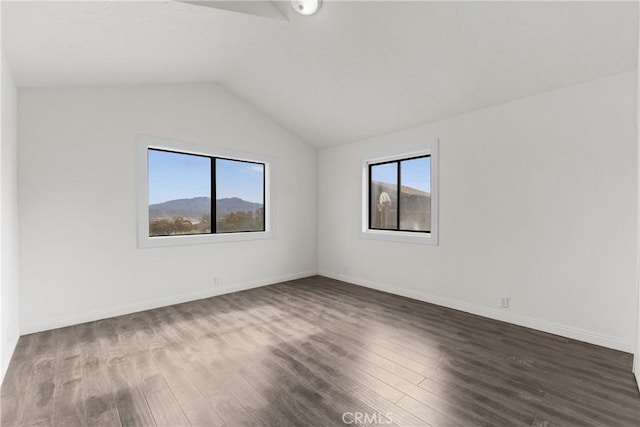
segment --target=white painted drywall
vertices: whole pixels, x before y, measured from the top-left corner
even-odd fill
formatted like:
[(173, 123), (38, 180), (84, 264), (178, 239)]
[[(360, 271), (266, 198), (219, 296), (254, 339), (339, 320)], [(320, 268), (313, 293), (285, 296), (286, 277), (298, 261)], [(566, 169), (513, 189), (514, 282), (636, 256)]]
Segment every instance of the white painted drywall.
[(640, 390), (640, 304), (639, 304), (637, 324), (636, 345), (634, 360), (634, 364), (633, 369), (638, 387)]
[[(316, 273), (316, 220), (317, 155), (316, 150), (225, 89), (215, 84), (197, 84), (20, 90), (19, 119), (20, 250), (21, 306), (21, 331), (25, 333), (280, 281)], [(267, 240), (159, 248), (138, 249), (136, 241), (136, 137), (138, 133), (167, 137), (189, 142), (269, 155), (275, 159), (275, 238)], [(215, 276), (221, 281), (218, 287), (213, 286)]]
[[(319, 273), (329, 276), (631, 352), (634, 348), (638, 284), (636, 280), (636, 229), (637, 149), (635, 125), (636, 74), (630, 72), (368, 139), (319, 151)], [(361, 157), (390, 146), (415, 143), (432, 137), (440, 140), (440, 246), (426, 246), (357, 239)], [(499, 309), (500, 296), (511, 297), (510, 309)]]
[(2, 101), (1, 124), (0, 177), (1, 186), (0, 211), (0, 316), (1, 321), (0, 334), (0, 383), (1, 383), (9, 363), (19, 336), (18, 325), (18, 222), (17, 163), (17, 88), (14, 82), (10, 68), (2, 52), (1, 65), (1, 97)]
[[(633, 371), (635, 374), (636, 382), (640, 390), (640, 226), (639, 224), (637, 245), (638, 243), (637, 272), (638, 298), (636, 322), (636, 332), (635, 336), (636, 342), (633, 366)], [(638, 57), (636, 61), (636, 77), (637, 81), (636, 96), (636, 132), (638, 151), (638, 170), (637, 174), (638, 188), (637, 198), (640, 204), (640, 61), (640, 31), (638, 34)], [(640, 225), (640, 205), (638, 206), (637, 213), (637, 220)]]

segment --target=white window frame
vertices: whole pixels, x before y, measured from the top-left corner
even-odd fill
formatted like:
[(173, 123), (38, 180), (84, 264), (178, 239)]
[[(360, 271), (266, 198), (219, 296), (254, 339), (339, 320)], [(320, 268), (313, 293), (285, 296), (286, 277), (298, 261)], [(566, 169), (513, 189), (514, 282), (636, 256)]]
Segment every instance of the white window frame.
[[(139, 248), (150, 248), (215, 243), (271, 239), (275, 237), (274, 224), (274, 187), (273, 172), (275, 161), (272, 157), (261, 154), (250, 153), (191, 143), (168, 138), (146, 135), (137, 135), (137, 240)], [(189, 235), (159, 236), (149, 237), (148, 153), (148, 149), (155, 149), (229, 159), (263, 163), (265, 168), (265, 198), (264, 202), (265, 210), (265, 231), (204, 234)]]
[[(361, 168), (361, 200), (358, 237), (362, 239), (369, 239), (428, 245), (438, 245), (439, 233), (438, 219), (439, 205), (438, 201), (439, 185), (438, 179), (439, 173), (438, 167), (439, 159), (438, 150), (439, 142), (436, 138), (410, 146), (390, 148), (373, 154), (362, 159)], [(408, 158), (430, 155), (431, 167), (430, 171), (431, 217), (431, 233), (406, 232), (391, 230), (379, 230), (369, 229), (369, 165)]]

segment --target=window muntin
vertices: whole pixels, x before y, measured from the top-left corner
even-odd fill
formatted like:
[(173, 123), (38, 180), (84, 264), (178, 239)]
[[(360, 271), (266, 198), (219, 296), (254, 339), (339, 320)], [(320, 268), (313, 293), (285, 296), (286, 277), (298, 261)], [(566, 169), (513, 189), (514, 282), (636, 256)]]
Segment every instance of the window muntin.
[[(265, 207), (266, 177), (266, 164), (254, 161), (231, 159), (152, 148), (147, 148), (148, 175), (147, 179), (149, 207), (149, 238), (157, 237), (266, 231)], [(158, 203), (151, 203), (167, 197), (171, 199)], [(229, 195), (220, 200), (220, 195)], [(254, 200), (246, 200), (241, 197), (251, 198)]]
[(431, 233), (431, 155), (419, 156), (377, 163), (369, 163), (368, 167), (369, 209), (369, 220), (368, 229), (373, 230), (385, 230), (405, 232)]

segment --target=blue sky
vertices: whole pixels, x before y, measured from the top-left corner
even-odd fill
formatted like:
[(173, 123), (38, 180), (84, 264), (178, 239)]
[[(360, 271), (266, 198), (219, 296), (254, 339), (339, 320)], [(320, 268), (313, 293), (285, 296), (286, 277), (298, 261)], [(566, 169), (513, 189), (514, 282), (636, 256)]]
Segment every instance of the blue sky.
[(259, 164), (219, 159), (216, 161), (216, 174), (217, 182), (216, 195), (217, 199), (237, 197), (250, 202), (259, 203), (263, 203), (263, 174), (264, 166)]
[[(149, 204), (161, 203), (169, 200), (200, 197), (210, 197), (211, 192), (210, 183), (210, 159), (205, 157), (154, 150), (148, 150)], [(252, 202), (263, 203), (263, 190), (262, 185), (263, 165), (228, 160), (218, 159), (216, 164), (217, 186), (217, 198), (237, 197)]]
[[(430, 157), (423, 157), (416, 159), (401, 161), (401, 177), (402, 185), (430, 193)], [(397, 184), (397, 163), (391, 163), (372, 167), (372, 176), (373, 180), (388, 183)]]

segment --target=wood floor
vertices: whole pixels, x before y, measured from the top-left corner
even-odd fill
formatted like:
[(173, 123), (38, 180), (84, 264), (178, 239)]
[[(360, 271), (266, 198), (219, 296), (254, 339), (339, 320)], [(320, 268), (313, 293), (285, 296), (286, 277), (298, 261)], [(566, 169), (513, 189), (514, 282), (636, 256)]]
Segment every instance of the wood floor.
[(631, 373), (631, 355), (319, 277), (315, 277), (21, 337), (1, 390), (2, 426), (33, 425), (79, 426), (245, 426), (405, 425), (410, 426), (640, 426), (640, 397)]

